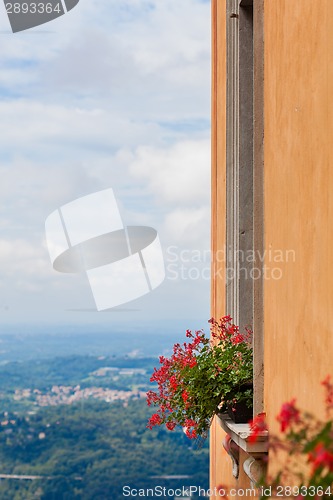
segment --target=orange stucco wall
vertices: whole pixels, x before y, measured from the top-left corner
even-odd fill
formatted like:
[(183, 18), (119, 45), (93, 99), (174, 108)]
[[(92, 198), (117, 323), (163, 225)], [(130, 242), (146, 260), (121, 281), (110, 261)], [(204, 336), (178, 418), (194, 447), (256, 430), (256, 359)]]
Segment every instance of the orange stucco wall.
[[(264, 337), (264, 406), (272, 432), (278, 431), (276, 416), (282, 403), (294, 397), (300, 406), (320, 416), (324, 415), (322, 401), (323, 392), (320, 382), (328, 373), (333, 373), (333, 103), (333, 0), (264, 0), (264, 243), (266, 254), (264, 261), (266, 272), (263, 295)], [(212, 0), (213, 26), (212, 162), (212, 251), (223, 248), (225, 241), (225, 39), (225, 0)], [(229, 462), (222, 449), (223, 432), (213, 424), (211, 436), (211, 486), (232, 482)], [(212, 271), (212, 315), (219, 316), (225, 313), (224, 281), (220, 274), (216, 279)]]
[[(224, 248), (225, 240), (225, 223), (221, 223), (221, 214), (225, 214), (225, 187), (226, 173), (225, 140), (226, 135), (225, 130), (225, 88), (225, 68), (226, 64), (225, 55), (226, 44), (225, 37), (225, 6), (224, 1), (212, 0), (212, 111), (212, 187), (211, 191), (212, 201), (212, 256), (220, 248)], [(226, 484), (225, 479), (232, 477), (231, 470), (231, 461), (221, 445), (225, 435), (215, 419), (212, 425), (210, 433), (210, 485), (212, 489), (222, 484)], [(219, 273), (220, 279), (211, 279), (211, 304), (212, 316), (217, 317), (224, 315), (225, 293), (224, 280)], [(216, 265), (213, 260), (212, 273), (214, 277), (216, 273)], [(216, 499), (214, 494), (211, 499)]]
[[(267, 279), (264, 283), (265, 381), (265, 408), (272, 428), (276, 426), (275, 418), (282, 402), (295, 396), (300, 406), (320, 414), (323, 394), (320, 382), (328, 373), (333, 372), (333, 272), (332, 268), (333, 246), (333, 14), (332, 0), (266, 0), (264, 14), (265, 48), (264, 99), (265, 134), (264, 145), (264, 198), (265, 248), (273, 252), (266, 257), (266, 267), (281, 269), (281, 279)], [(275, 262), (279, 252), (285, 262)]]
[[(226, 226), (225, 222), (226, 204), (226, 156), (225, 152), (226, 144), (226, 109), (225, 105), (226, 99), (226, 34), (225, 29), (226, 23), (225, 0), (212, 0), (212, 56), (213, 60), (212, 71), (212, 191), (212, 255), (225, 248)], [(232, 474), (232, 461), (225, 451), (222, 444), (226, 435), (215, 418), (210, 431), (210, 487), (213, 494), (219, 487), (230, 488), (249, 488), (249, 482), (241, 466), (239, 477), (236, 481)], [(225, 291), (224, 264), (220, 258), (212, 262), (211, 301), (211, 308), (212, 316), (219, 318), (226, 314), (225, 309)], [(241, 464), (248, 457), (242, 450), (240, 456)], [(212, 494), (211, 500), (220, 499), (219, 495)]]

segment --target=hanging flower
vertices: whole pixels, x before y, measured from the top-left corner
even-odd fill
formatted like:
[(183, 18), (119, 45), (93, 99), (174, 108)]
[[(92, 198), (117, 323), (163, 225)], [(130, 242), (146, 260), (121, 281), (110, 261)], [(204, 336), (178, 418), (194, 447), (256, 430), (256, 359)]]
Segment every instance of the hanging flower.
[(147, 405), (157, 407), (157, 413), (152, 416), (148, 423), (148, 427), (165, 424), (168, 429), (173, 430), (177, 424), (184, 428), (188, 437), (194, 438), (205, 433), (209, 427), (215, 413), (219, 412), (221, 407), (244, 400), (252, 405), (252, 390), (242, 393), (239, 389), (244, 383), (252, 380), (253, 367), (252, 338), (252, 332), (246, 328), (241, 334), (238, 326), (234, 325), (230, 316), (226, 316), (219, 321), (212, 318), (209, 322), (211, 326), (210, 338), (207, 338), (202, 330), (192, 331), (186, 330), (187, 342), (174, 344), (171, 357), (159, 356), (160, 367), (155, 369), (150, 379), (157, 387), (147, 393)]

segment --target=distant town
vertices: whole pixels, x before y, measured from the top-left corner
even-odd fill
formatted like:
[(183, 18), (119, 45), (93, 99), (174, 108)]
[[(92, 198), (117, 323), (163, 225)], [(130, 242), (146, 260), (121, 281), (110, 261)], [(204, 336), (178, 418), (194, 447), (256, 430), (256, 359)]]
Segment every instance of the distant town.
[[(95, 399), (110, 403), (117, 401), (121, 401), (126, 402), (133, 399), (146, 398), (146, 390), (134, 389), (118, 390), (105, 387), (92, 386), (92, 387), (82, 387), (79, 384), (74, 386), (68, 385), (53, 385), (50, 390), (43, 390), (29, 388), (15, 389), (13, 397), (14, 401), (22, 401), (26, 400), (35, 405), (41, 407), (63, 405), (68, 405), (90, 399)], [(126, 368), (120, 369), (116, 367), (102, 367), (89, 374), (92, 377), (112, 377), (112, 381), (117, 381), (121, 377), (131, 377), (137, 375), (146, 375), (147, 370), (139, 368)]]

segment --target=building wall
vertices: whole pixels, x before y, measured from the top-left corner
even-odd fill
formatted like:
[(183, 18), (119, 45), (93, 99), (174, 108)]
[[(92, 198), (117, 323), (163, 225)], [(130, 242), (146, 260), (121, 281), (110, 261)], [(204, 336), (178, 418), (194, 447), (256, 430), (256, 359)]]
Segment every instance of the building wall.
[[(331, 0), (266, 0), (264, 10), (265, 52), (264, 92), (265, 121), (264, 158), (265, 249), (282, 250), (285, 262), (273, 262), (268, 253), (265, 262), (266, 266), (279, 267), (282, 273), (281, 279), (264, 280), (264, 293), (265, 391), (264, 404), (272, 429), (276, 426), (275, 418), (282, 402), (295, 396), (300, 406), (320, 413), (323, 392), (319, 382), (333, 369), (333, 273), (332, 268), (333, 246), (333, 78), (333, 12)], [(285, 254), (290, 249), (294, 253)]]
[[(212, 0), (212, 56), (213, 60), (212, 71), (212, 234), (212, 256), (222, 250), (217, 260), (213, 260), (212, 271), (213, 275), (211, 293), (211, 310), (214, 317), (219, 318), (225, 315), (225, 263), (221, 257), (225, 248), (226, 228), (225, 218), (226, 206), (226, 108), (226, 34), (225, 29), (226, 21), (225, 0)], [(212, 489), (221, 486), (241, 488), (249, 488), (249, 483), (241, 468), (239, 479), (235, 480), (232, 475), (232, 461), (225, 451), (222, 444), (226, 435), (216, 420), (212, 424), (210, 435), (210, 484)], [(246, 459), (247, 455), (241, 452), (241, 463)], [(221, 497), (213, 495), (212, 499)]]
[[(264, 0), (264, 204), (263, 217), (265, 258), (264, 262), (266, 273), (263, 285), (264, 389), (264, 410), (267, 414), (270, 428), (274, 433), (278, 430), (276, 416), (282, 403), (296, 396), (298, 405), (323, 416), (321, 380), (332, 371), (333, 347), (332, 333), (333, 317), (333, 156), (333, 16), (332, 0)], [(212, 252), (225, 247), (225, 78), (225, 0), (212, 0), (213, 52), (212, 126)], [(211, 435), (211, 487), (221, 484), (234, 484), (231, 472), (231, 464), (222, 447), (223, 433), (217, 424), (213, 424)], [(213, 264), (212, 277), (212, 314), (217, 317), (225, 314), (225, 294), (223, 272), (217, 274)], [(254, 9), (258, 3), (262, 0), (254, 0)]]
[[(212, 181), (211, 186), (212, 208), (212, 240), (211, 244), (213, 257), (217, 250), (224, 248), (225, 242), (226, 178), (226, 163), (225, 144), (226, 132), (225, 128), (226, 116), (225, 102), (226, 84), (226, 64), (225, 15), (225, 1), (212, 0), (212, 131)], [(232, 477), (231, 468), (231, 462), (222, 445), (225, 434), (215, 419), (212, 425), (210, 433), (210, 481), (211, 489), (225, 483), (226, 478)], [(220, 317), (224, 316), (225, 300), (225, 284), (224, 265), (213, 260), (212, 264), (211, 297), (211, 310), (214, 317)]]

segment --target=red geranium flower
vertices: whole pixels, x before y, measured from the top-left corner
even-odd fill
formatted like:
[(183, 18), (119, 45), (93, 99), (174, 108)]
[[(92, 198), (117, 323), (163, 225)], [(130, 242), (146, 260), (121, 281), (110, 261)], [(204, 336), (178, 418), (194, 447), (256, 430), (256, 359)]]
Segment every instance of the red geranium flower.
[(320, 383), (325, 387), (326, 393), (325, 400), (327, 412), (329, 415), (330, 410), (333, 409), (333, 384), (332, 384), (330, 375), (326, 375), (328, 376)]
[(185, 432), (187, 437), (191, 439), (193, 439), (197, 438), (197, 434), (195, 429), (191, 429), (185, 428)]
[(153, 414), (149, 420), (147, 427), (150, 429), (157, 425), (161, 425), (162, 421), (161, 416), (156, 413), (154, 414)]
[[(167, 424), (168, 429), (178, 425), (186, 429), (186, 434), (191, 438), (205, 434), (219, 405), (225, 402), (226, 395), (238, 385), (252, 378), (252, 340), (247, 330), (241, 334), (238, 327), (232, 324), (230, 316), (217, 321), (211, 318), (211, 337), (206, 337), (203, 330), (192, 331), (186, 330), (187, 342), (174, 344), (171, 357), (159, 356), (159, 369), (155, 368), (150, 380), (157, 385), (156, 390), (147, 392), (147, 405), (158, 407), (158, 411), (149, 421), (150, 428), (156, 425)], [(235, 380), (235, 374), (239, 380), (239, 384)], [(250, 400), (251, 394), (245, 396)]]
[(255, 442), (259, 439), (258, 438), (263, 432), (268, 430), (267, 424), (265, 420), (266, 415), (264, 414), (266, 413), (259, 413), (258, 415), (254, 417), (254, 418), (250, 423), (251, 434), (249, 438), (249, 442)]
[(185, 403), (187, 402), (189, 396), (186, 390), (185, 389), (182, 393), (182, 398)]
[(316, 445), (314, 451), (310, 452), (308, 457), (313, 466), (313, 472), (320, 468), (324, 468), (328, 467), (329, 471), (333, 472), (333, 454), (325, 448), (325, 444), (321, 442)]
[(294, 423), (299, 423), (300, 421), (300, 415), (299, 411), (295, 406), (296, 399), (295, 398), (288, 402), (283, 404), (280, 413), (277, 417), (277, 419), (280, 423), (281, 427), (281, 431), (283, 432)]

